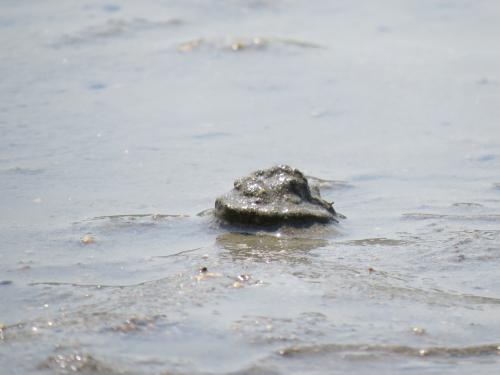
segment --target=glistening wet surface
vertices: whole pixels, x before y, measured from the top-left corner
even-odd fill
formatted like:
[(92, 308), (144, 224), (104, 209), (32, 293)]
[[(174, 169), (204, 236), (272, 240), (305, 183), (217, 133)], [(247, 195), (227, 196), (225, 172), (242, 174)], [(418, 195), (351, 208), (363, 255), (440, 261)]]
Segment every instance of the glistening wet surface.
[[(0, 374), (199, 374), (464, 373), (491, 374), (499, 371), (500, 359), (500, 132), (500, 53), (498, 45), (500, 6), (489, 1), (391, 1), (379, 2), (275, 0), (147, 1), (138, 2), (56, 1), (32, 2), (4, 1), (0, 21), (0, 245)], [(300, 169), (320, 186), (323, 197), (348, 218), (339, 224), (265, 231), (218, 225), (209, 214), (216, 197), (230, 190), (234, 179), (282, 162)]]

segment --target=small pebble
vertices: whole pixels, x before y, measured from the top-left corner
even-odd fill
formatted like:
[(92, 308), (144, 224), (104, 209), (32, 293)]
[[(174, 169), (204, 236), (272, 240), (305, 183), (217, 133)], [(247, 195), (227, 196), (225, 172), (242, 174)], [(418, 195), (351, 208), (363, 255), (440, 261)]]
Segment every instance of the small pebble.
[(235, 281), (232, 286), (234, 287), (232, 288), (241, 288), (243, 287), (242, 283), (241, 283), (237, 281)]
[(246, 282), (250, 280), (251, 279), (251, 275), (246, 274), (242, 274), (238, 276), (238, 279), (242, 282)]
[(80, 239), (81, 243), (86, 245), (95, 243), (95, 239), (92, 235), (88, 234), (86, 234)]
[(218, 273), (210, 272), (209, 273), (207, 267), (203, 267), (199, 269), (199, 274), (194, 276), (193, 278), (198, 281), (200, 281), (215, 277), (217, 277), (222, 276)]
[(237, 51), (242, 49), (246, 47), (245, 44), (244, 44), (240, 42), (236, 42), (231, 45), (231, 49), (234, 51)]
[(0, 280), (0, 286), (2, 286), (11, 285), (12, 283), (12, 281), (10, 280)]
[(412, 333), (416, 335), (424, 335), (426, 333), (425, 329), (424, 329), (420, 327), (413, 327), (412, 329)]

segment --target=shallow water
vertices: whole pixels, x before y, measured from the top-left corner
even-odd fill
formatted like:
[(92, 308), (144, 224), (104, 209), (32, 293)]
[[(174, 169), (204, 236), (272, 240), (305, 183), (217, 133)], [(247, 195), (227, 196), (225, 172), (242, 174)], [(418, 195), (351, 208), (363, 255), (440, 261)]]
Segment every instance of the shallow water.
[[(0, 15), (0, 296), (0, 374), (270, 374), (389, 373), (495, 373), (500, 365), (500, 124), (500, 53), (498, 45), (500, 6), (494, 1), (352, 1), (212, 0), (19, 2), (6, 0)], [(340, 225), (259, 233), (217, 226), (208, 214), (196, 214), (212, 207), (215, 197), (231, 189), (233, 179), (277, 163), (287, 163), (321, 179), (322, 195), (347, 217)]]

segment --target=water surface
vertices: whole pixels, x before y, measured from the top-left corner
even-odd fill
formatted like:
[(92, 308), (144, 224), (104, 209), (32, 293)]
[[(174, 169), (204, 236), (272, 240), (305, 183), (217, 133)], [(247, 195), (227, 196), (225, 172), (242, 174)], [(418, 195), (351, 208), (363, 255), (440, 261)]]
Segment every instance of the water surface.
[[(6, 0), (0, 16), (0, 262), (0, 374), (304, 374), (408, 372), (418, 374), (465, 373), (494, 373), (500, 364), (500, 150), (500, 53), (498, 46), (500, 7), (495, 1), (360, 1), (212, 0), (19, 2)], [(218, 227), (209, 216), (196, 214), (213, 206), (214, 198), (230, 189), (235, 178), (278, 163), (286, 163), (322, 180), (322, 195), (347, 217), (339, 226), (257, 233)]]

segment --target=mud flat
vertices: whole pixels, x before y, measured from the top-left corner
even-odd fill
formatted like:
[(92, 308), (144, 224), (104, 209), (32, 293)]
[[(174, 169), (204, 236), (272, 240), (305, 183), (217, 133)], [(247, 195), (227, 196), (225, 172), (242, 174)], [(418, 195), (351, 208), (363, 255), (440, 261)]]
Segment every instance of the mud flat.
[[(3, 1), (0, 17), (0, 365), (0, 374), (62, 374), (376, 374), (496, 374), (500, 366), (500, 286), (499, 281), (500, 257), (500, 63), (500, 1), (339, 1), (226, 0), (46, 1)], [(244, 223), (224, 225), (213, 217), (214, 201), (220, 196), (220, 217)], [(251, 171), (283, 164), (299, 169), (280, 168), (252, 176)]]

